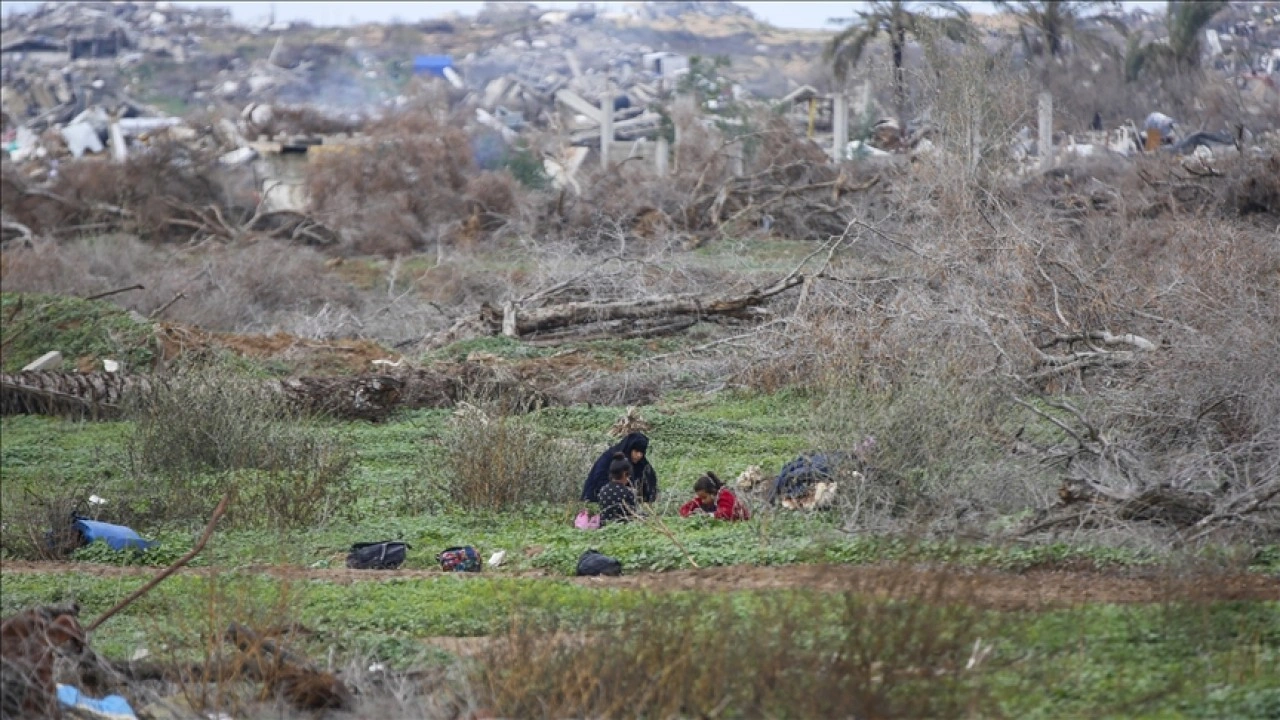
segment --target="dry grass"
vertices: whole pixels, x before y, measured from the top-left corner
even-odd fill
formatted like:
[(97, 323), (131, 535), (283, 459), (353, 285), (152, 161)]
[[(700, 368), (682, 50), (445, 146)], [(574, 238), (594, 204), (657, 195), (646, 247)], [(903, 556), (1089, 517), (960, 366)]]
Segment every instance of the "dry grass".
[(508, 173), (475, 173), (470, 138), (454, 126), (438, 124), (430, 113), (403, 113), (369, 126), (370, 144), (357, 152), (333, 153), (308, 166), (308, 187), (318, 216), (344, 236), (350, 253), (391, 256), (432, 248), (441, 243), (466, 245), (502, 227), (517, 207), (515, 184)]
[(925, 589), (912, 601), (886, 602), (851, 592), (820, 597), (795, 595), (768, 597), (746, 612), (727, 597), (708, 597), (693, 605), (657, 595), (647, 600), (623, 622), (603, 616), (593, 623), (564, 626), (553, 619), (519, 618), (483, 657), (474, 677), (484, 705), (499, 715), (521, 717), (715, 717), (727, 711), (745, 717), (975, 717), (997, 712), (974, 680), (986, 670), (979, 661), (968, 667), (983, 630), (972, 611), (961, 605), (934, 604), (929, 597), (940, 588)]
[[(146, 527), (160, 521), (193, 521), (207, 516), (214, 501), (227, 491), (235, 491), (237, 500), (226, 520), (232, 524), (280, 529), (306, 527), (354, 513), (354, 451), (342, 437), (308, 427), (302, 419), (256, 385), (225, 373), (205, 373), (173, 377), (169, 383), (136, 400), (129, 410), (135, 426), (127, 445), (133, 484), (125, 512), (117, 521)], [(192, 499), (192, 488), (201, 487), (201, 501)]]
[(456, 506), (473, 510), (505, 510), (540, 502), (562, 502), (576, 499), (579, 489), (579, 478), (585, 477), (590, 459), (582, 457), (577, 448), (560, 443), (535, 431), (499, 406), (490, 406), (488, 410), (464, 403), (457, 412), (443, 440), (445, 460), (451, 474), (450, 495)]

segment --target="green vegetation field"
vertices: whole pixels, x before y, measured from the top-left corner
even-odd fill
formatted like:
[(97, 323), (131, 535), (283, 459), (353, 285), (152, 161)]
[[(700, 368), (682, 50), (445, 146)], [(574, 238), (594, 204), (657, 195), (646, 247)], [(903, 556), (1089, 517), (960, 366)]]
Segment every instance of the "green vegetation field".
[[(839, 510), (809, 515), (761, 510), (751, 522), (732, 525), (679, 518), (673, 510), (704, 468), (732, 477), (750, 463), (772, 471), (808, 446), (814, 398), (795, 392), (778, 394), (676, 395), (639, 411), (653, 424), (651, 455), (663, 490), (658, 521), (587, 533), (573, 528), (574, 497), (590, 460), (611, 441), (605, 431), (623, 408), (549, 408), (522, 419), (520, 427), (557, 456), (564, 476), (546, 487), (552, 499), (507, 509), (461, 510), (449, 463), (450, 412), (415, 411), (378, 425), (305, 421), (305, 431), (342, 443), (355, 457), (344, 498), (309, 524), (259, 523), (251, 513), (233, 511), (191, 572), (180, 574), (106, 624), (93, 638), (99, 653), (124, 660), (145, 648), (152, 659), (198, 661), (223, 626), (234, 620), (260, 627), (296, 622), (308, 631), (294, 641), (306, 654), (398, 669), (472, 667), (473, 682), (493, 688), (485, 701), (509, 709), (543, 679), (500, 673), (503, 642), (517, 642), (524, 626), (590, 628), (605, 634), (641, 627), (647, 641), (626, 634), (613, 642), (652, 642), (659, 654), (671, 651), (662, 630), (673, 625), (776, 648), (757, 657), (761, 664), (796, 662), (797, 649), (844, 648), (899, 672), (894, 684), (928, 693), (937, 703), (920, 705), (865, 679), (870, 665), (826, 670), (853, 685), (814, 686), (813, 692), (843, 692), (872, 710), (1013, 717), (1276, 717), (1280, 702), (1280, 601), (1228, 600), (1202, 589), (1213, 579), (1171, 581), (1165, 602), (1137, 601), (1101, 592), (1102, 603), (1079, 604), (1073, 599), (990, 602), (978, 590), (931, 597), (931, 579), (912, 587), (906, 578), (929, 567), (1015, 578), (1074, 571), (1080, 582), (1137, 576), (1184, 577), (1197, 559), (1103, 545), (977, 543), (848, 532)], [(22, 544), (14, 535), (34, 497), (100, 495), (102, 517), (155, 492), (140, 480), (136, 421), (80, 423), (37, 417), (3, 419), (4, 612), (75, 599), (91, 619), (142, 583), (151, 568), (167, 564), (190, 548), (201, 521), (133, 523), (162, 546), (144, 555), (114, 553), (100, 545), (83, 548), (49, 571), (14, 558)], [(877, 599), (873, 586), (845, 591), (786, 576), (766, 588), (733, 581), (767, 566), (897, 566), (891, 600)], [(403, 538), (413, 546), (403, 573), (356, 575), (339, 569), (351, 541)], [(433, 573), (435, 552), (460, 543), (475, 545), (483, 556), (505, 549), (507, 562), (476, 577)], [(619, 557), (629, 577), (661, 572), (652, 583), (571, 579), (577, 556), (590, 546)], [(723, 701), (745, 715), (754, 668), (741, 665), (733, 650), (704, 638), (712, 661), (747, 672)], [(172, 476), (195, 507), (207, 508), (218, 499), (214, 471)], [(1279, 557), (1273, 548), (1225, 562), (1255, 574), (1275, 573)], [(907, 671), (923, 662), (952, 667), (978, 657), (975, 667), (925, 680)], [(544, 672), (582, 673), (573, 654), (555, 656), (542, 665)], [(685, 584), (701, 568), (721, 565), (722, 586)], [(435, 638), (481, 637), (469, 652)], [(777, 693), (762, 685), (753, 690), (766, 706), (779, 701)], [(830, 707), (789, 705), (801, 717), (828, 712)], [(776, 627), (796, 627), (781, 640)], [(656, 716), (668, 706), (652, 700)]]

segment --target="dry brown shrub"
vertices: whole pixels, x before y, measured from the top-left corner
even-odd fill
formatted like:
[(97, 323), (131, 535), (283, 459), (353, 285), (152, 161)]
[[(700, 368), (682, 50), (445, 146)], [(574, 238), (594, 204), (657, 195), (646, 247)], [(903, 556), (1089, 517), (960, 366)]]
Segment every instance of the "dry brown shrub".
[(211, 205), (218, 205), (224, 214), (233, 218), (239, 214), (227, 206), (222, 174), (212, 156), (174, 142), (157, 142), (145, 152), (135, 153), (122, 165), (102, 159), (88, 159), (63, 163), (56, 177), (45, 187), (37, 187), (14, 166), (6, 164), (3, 179), (3, 210), (36, 233), (66, 235), (78, 232), (102, 232), (106, 230), (131, 233), (150, 241), (185, 240), (192, 236), (192, 227), (171, 222), (174, 218), (194, 222), (193, 208), (204, 209)]
[(316, 314), (328, 306), (358, 310), (363, 302), (350, 285), (329, 273), (323, 255), (310, 248), (261, 243), (238, 247), (211, 246), (195, 252), (157, 249), (131, 236), (106, 236), (65, 243), (39, 239), (29, 247), (17, 247), (4, 251), (0, 277), (7, 292), (32, 292), (87, 296), (140, 283), (144, 289), (114, 296), (111, 301), (148, 316), (182, 292), (186, 298), (170, 305), (163, 319), (223, 331), (266, 331), (280, 328), (296, 315)]
[(309, 106), (272, 105), (272, 120), (265, 125), (254, 127), (258, 133), (274, 136), (279, 133), (290, 135), (324, 135), (358, 132), (368, 120), (362, 117), (324, 112)]
[(465, 193), (467, 197), (469, 209), (468, 216), (479, 217), (479, 228), (486, 232), (492, 232), (506, 222), (518, 208), (518, 183), (508, 170), (494, 172), (482, 172), (468, 179)]
[(1273, 227), (1280, 223), (1280, 154), (1274, 152), (1268, 159), (1254, 158), (1242, 161), (1245, 168), (1229, 183), (1223, 198), (1225, 209), (1233, 210), (1240, 215), (1261, 215), (1264, 222), (1271, 222)]
[[(911, 599), (895, 603), (850, 591), (838, 594), (779, 593), (759, 596), (759, 603), (745, 610), (731, 598), (713, 596), (691, 603), (658, 596), (646, 599), (622, 621), (604, 613), (595, 621), (567, 626), (553, 619), (515, 618), (509, 631), (482, 654), (473, 678), (483, 698), (499, 715), (523, 717), (715, 717), (721, 715), (752, 717), (982, 717), (998, 711), (981, 688), (985, 667), (975, 655), (980, 628), (975, 610), (960, 603), (943, 604), (939, 588), (913, 587), (906, 571), (889, 571), (884, 584), (904, 590)], [(650, 668), (660, 676), (637, 680), (637, 668)]]
[(517, 188), (508, 173), (475, 173), (469, 136), (455, 126), (438, 124), (430, 113), (403, 113), (371, 123), (366, 130), (372, 140), (345, 152), (328, 154), (308, 166), (308, 184), (316, 214), (346, 238), (348, 251), (360, 254), (398, 255), (448, 242), (464, 232), (490, 233), (500, 228), (518, 207)]

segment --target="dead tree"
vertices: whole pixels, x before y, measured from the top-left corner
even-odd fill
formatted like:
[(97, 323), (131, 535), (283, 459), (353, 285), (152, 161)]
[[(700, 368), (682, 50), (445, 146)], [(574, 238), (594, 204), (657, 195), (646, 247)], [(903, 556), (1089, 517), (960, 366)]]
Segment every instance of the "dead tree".
[[(509, 301), (500, 309), (485, 303), (476, 316), (460, 319), (453, 327), (427, 341), (428, 347), (438, 347), (471, 337), (503, 335), (519, 339), (545, 343), (610, 338), (655, 337), (677, 333), (704, 319), (726, 318), (751, 319), (772, 298), (823, 275), (834, 253), (845, 241), (855, 221), (846, 225), (845, 232), (806, 257), (792, 271), (769, 286), (734, 294), (674, 294), (615, 301), (573, 301), (537, 306), (542, 301), (564, 289), (563, 285), (514, 301)], [(801, 273), (804, 267), (813, 257), (826, 252), (826, 263), (812, 275)]]

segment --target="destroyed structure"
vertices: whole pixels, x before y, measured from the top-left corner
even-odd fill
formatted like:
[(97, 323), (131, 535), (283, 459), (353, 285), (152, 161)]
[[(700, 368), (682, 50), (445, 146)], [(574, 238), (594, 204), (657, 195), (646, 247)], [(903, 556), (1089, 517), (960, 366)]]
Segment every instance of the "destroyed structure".
[[(638, 22), (751, 22), (751, 12), (729, 2), (635, 3), (607, 14), (588, 2), (573, 10), (544, 11), (530, 3), (490, 3), (473, 19), (454, 16), (415, 26), (430, 42), (398, 47), (391, 29), (375, 25), (327, 32), (283, 22), (248, 28), (234, 24), (227, 9), (158, 2), (46, 2), (32, 12), (5, 17), (0, 125), (6, 155), (34, 179), (57, 172), (57, 160), (83, 158), (121, 162), (157, 141), (175, 141), (218, 153), (224, 166), (252, 168), (267, 211), (306, 211), (306, 164), (329, 148), (360, 146), (359, 124), (370, 115), (410, 105), (413, 90), (430, 86), (454, 108), (468, 108), (471, 129), (499, 134), (508, 145), (528, 131), (544, 131), (563, 138), (561, 150), (544, 154), (545, 171), (557, 187), (577, 187), (573, 176), (593, 152), (602, 164), (625, 158), (644, 158), (663, 174), (671, 148), (670, 115), (683, 78), (691, 72), (691, 57)], [(831, 95), (790, 79), (790, 93), (760, 94), (781, 76), (768, 70), (733, 83), (720, 78), (702, 108), (707, 124), (729, 102), (780, 107), (794, 129), (836, 160), (916, 152), (930, 147), (927, 128), (910, 123), (904, 128), (876, 103), (865, 83), (848, 95)], [(1243, 5), (1223, 13), (1206, 37), (1206, 53), (1239, 85), (1251, 111), (1265, 119), (1280, 109), (1280, 22), (1262, 6)], [(1146, 149), (1145, 132), (1124, 123), (1108, 131), (1055, 138), (1056, 153), (1071, 157), (1108, 152), (1127, 156)], [(820, 62), (820, 35), (803, 43), (780, 35), (747, 49), (751, 67), (780, 67), (800, 56)], [(1246, 143), (1250, 138), (1203, 133), (1160, 142), (1188, 154), (1203, 145)], [(1037, 145), (1026, 135), (1010, 150), (1013, 158), (1034, 158)], [(323, 125), (289, 122), (301, 106)], [(188, 118), (195, 111), (213, 118), (197, 123)], [(260, 52), (232, 51), (237, 46), (258, 48)]]

